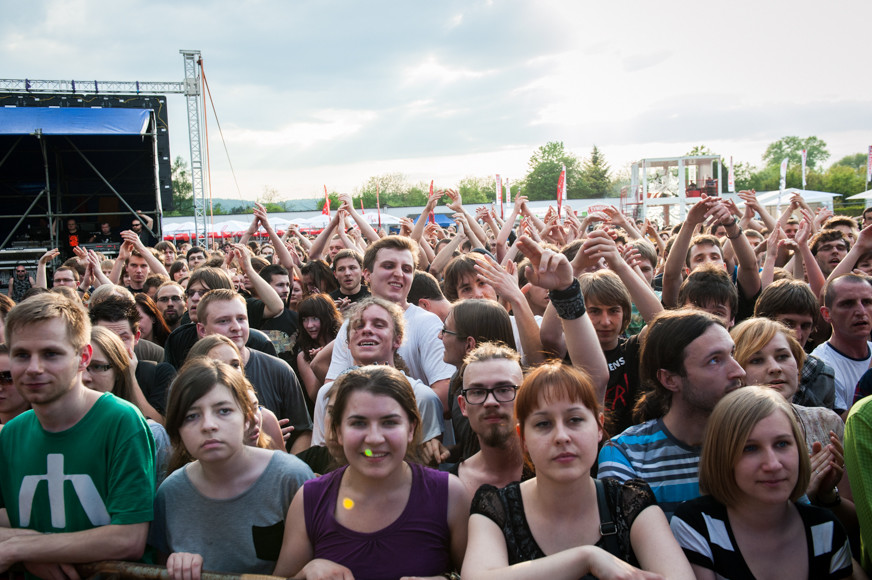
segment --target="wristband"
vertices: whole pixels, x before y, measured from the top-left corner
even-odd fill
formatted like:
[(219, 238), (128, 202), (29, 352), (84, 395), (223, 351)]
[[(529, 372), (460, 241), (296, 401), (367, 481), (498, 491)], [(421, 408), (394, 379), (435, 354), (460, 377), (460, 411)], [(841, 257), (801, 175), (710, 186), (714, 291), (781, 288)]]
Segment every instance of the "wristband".
[(727, 233), (726, 238), (729, 240), (734, 240), (739, 238), (743, 233), (743, 229), (739, 226), (737, 225), (738, 230), (735, 236), (731, 236)]
[(582, 293), (578, 280), (574, 279), (571, 285), (567, 288), (563, 290), (553, 290), (549, 291), (549, 299), (560, 319), (571, 320), (580, 318), (585, 314), (586, 310)]

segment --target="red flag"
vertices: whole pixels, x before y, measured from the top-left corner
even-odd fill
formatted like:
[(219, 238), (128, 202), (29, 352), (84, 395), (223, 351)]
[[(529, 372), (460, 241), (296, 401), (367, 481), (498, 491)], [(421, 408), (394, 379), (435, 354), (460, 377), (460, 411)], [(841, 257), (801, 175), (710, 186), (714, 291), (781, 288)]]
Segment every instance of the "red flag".
[(379, 187), (377, 183), (376, 186), (376, 200), (377, 210), (378, 220), (378, 224), (379, 230), (381, 227), (380, 204), (379, 199)]
[(557, 207), (558, 219), (561, 214), (562, 203), (566, 190), (566, 170), (564, 164), (559, 178), (557, 192)]
[(361, 197), (360, 201), (361, 209), (361, 214), (364, 215), (365, 213), (364, 209), (364, 205), (362, 197)]
[(325, 201), (322, 210), (322, 214), (328, 216), (330, 216), (330, 202), (329, 197), (327, 192), (326, 183), (324, 186), (325, 197)]
[[(428, 217), (429, 219), (429, 223), (436, 223), (435, 218), (435, 210), (431, 210), (431, 211)], [(429, 195), (432, 196), (434, 191), (434, 180), (431, 180), (431, 181), (429, 189)]]

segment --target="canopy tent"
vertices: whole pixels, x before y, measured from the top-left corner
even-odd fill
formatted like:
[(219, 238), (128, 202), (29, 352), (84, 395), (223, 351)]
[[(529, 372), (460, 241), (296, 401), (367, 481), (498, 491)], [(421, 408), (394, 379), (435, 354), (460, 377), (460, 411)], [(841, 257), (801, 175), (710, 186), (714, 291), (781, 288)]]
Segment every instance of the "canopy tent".
[(859, 199), (868, 200), (872, 199), (872, 190), (867, 190), (865, 191), (845, 198), (849, 200)]
[(842, 194), (827, 192), (808, 190), (804, 190), (796, 188), (787, 188), (782, 192), (776, 191), (757, 192), (757, 199), (760, 204), (764, 206), (776, 206), (779, 202), (779, 193), (781, 193), (781, 205), (785, 205), (790, 203), (790, 197), (794, 194), (800, 194), (807, 203), (819, 203), (832, 209), (835, 196), (836, 198)]
[(44, 231), (52, 220), (76, 217), (82, 231), (95, 231), (100, 221), (107, 221), (115, 228), (127, 228), (139, 210), (158, 217), (162, 208), (158, 162), (156, 117), (153, 110), (122, 107), (89, 107), (82, 103), (69, 102), (64, 107), (32, 106), (0, 106), (0, 196), (4, 209), (0, 218), (0, 250), (14, 241), (19, 247), (37, 243), (57, 245), (56, 231), (51, 231), (49, 239), (36, 239), (31, 232)]
[[(434, 216), (436, 224), (442, 227), (449, 227), (455, 225), (454, 219), (450, 218), (451, 214), (444, 213), (440, 213), (436, 212)], [(421, 216), (419, 216), (413, 220), (415, 224)], [(399, 223), (399, 220), (396, 222)]]

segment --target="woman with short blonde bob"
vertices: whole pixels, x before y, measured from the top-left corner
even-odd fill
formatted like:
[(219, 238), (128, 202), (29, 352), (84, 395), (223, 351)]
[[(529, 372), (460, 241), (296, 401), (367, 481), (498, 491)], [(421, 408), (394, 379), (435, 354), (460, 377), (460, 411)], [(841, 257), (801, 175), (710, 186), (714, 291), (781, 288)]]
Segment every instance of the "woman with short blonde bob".
[(810, 478), (811, 467), (804, 443), (804, 435), (791, 405), (771, 388), (751, 386), (739, 389), (725, 396), (716, 406), (708, 422), (700, 464), (699, 481), (703, 496), (680, 505), (671, 522), (672, 530), (690, 561), (698, 580), (772, 578), (838, 579), (852, 577), (852, 557), (846, 533), (831, 511), (796, 501), (804, 494)]
[[(839, 416), (833, 411), (824, 407), (808, 407), (792, 404), (793, 408), (801, 424), (804, 435), (803, 441), (810, 456), (812, 474), (806, 493), (813, 503), (833, 510), (848, 529), (857, 525), (856, 514), (844, 465), (843, 437), (844, 433), (844, 424)], [(803, 366), (806, 355), (791, 330), (779, 322), (766, 318), (751, 318), (734, 327), (730, 333), (736, 345), (735, 358), (746, 372), (745, 384), (767, 386), (780, 394), (786, 401), (791, 402), (798, 391), (800, 370)]]
[(603, 436), (603, 416), (592, 381), (584, 372), (559, 362), (551, 362), (536, 368), (522, 382), (515, 401), (515, 415), (526, 459), (536, 468), (536, 477), (498, 489), (488, 484), (480, 487), (473, 500), (469, 525), (469, 542), (462, 572), (464, 580), (494, 579), (501, 580), (539, 578), (551, 580), (587, 578), (693, 578), (691, 568), (671, 534), (664, 514), (647, 484), (639, 479), (621, 483), (613, 479), (595, 480), (590, 476)]

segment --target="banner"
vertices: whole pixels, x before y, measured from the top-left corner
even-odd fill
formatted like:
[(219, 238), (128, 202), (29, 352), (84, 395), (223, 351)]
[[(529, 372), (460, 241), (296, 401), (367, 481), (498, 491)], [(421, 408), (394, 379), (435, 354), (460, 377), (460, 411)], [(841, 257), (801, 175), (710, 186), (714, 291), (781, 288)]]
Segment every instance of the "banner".
[(867, 175), (866, 182), (872, 181), (872, 146), (869, 146), (868, 158), (867, 163)]
[(496, 174), (496, 182), (495, 186), (496, 202), (499, 207), (501, 218), (503, 214), (503, 202), (502, 185), (501, 176), (498, 174)]
[(806, 177), (807, 155), (807, 150), (803, 149), (801, 152), (802, 168), (802, 189), (805, 190), (806, 188)]
[(728, 176), (728, 193), (735, 193), (735, 174), (734, 169), (733, 158), (731, 155), (730, 160)]
[(786, 158), (781, 162), (780, 175), (780, 190), (782, 191), (786, 189), (786, 179), (788, 162), (788, 158)]
[[(509, 181), (507, 178), (505, 181), (505, 202), (507, 203), (512, 200), (510, 186)], [(503, 201), (501, 198), (500, 207), (500, 219), (504, 219), (504, 206)]]
[(360, 202), (361, 208), (361, 215), (365, 215), (364, 206), (363, 200), (361, 196)]
[(557, 192), (557, 209), (558, 219), (561, 215), (562, 204), (566, 189), (566, 170), (564, 164), (559, 178)]
[(330, 208), (330, 202), (326, 186), (326, 184), (324, 185), (325, 201), (322, 210), (322, 214), (329, 217), (331, 215)]
[[(429, 214), (428, 219), (429, 223), (436, 223), (435, 216), (435, 209), (432, 209)], [(434, 192), (434, 180), (431, 180), (431, 182), (429, 188), (429, 196), (432, 196)]]
[(376, 201), (378, 220), (378, 224), (379, 230), (381, 227), (380, 203), (379, 196), (379, 186), (380, 185), (376, 184)]

